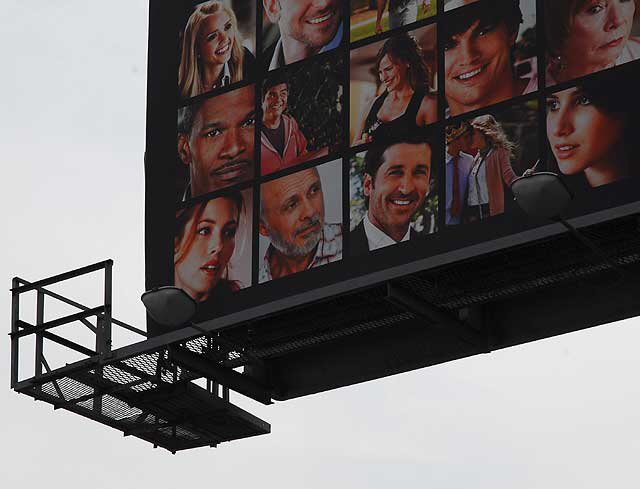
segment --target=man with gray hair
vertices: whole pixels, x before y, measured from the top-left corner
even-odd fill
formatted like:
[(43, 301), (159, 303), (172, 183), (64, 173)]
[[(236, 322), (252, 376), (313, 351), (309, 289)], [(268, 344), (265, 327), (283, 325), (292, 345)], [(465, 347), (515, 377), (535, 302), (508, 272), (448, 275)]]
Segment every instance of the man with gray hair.
[(318, 170), (314, 167), (261, 184), (261, 199), (259, 231), (261, 235), (269, 238), (270, 243), (260, 264), (259, 275), (259, 283), (320, 266), (342, 259), (342, 225), (338, 223), (326, 223), (324, 200), (321, 181)]

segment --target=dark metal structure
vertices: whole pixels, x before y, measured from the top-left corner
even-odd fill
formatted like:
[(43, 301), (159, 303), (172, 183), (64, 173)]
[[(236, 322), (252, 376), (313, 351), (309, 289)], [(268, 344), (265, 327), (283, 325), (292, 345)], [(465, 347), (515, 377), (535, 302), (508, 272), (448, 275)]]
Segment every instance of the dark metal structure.
[[(111, 317), (111, 260), (33, 283), (15, 277), (13, 284), (11, 382), (13, 389), (123, 431), (172, 451), (218, 443), (270, 432), (270, 425), (228, 402), (230, 389), (263, 403), (289, 399), (606, 323), (640, 314), (640, 217), (632, 215), (581, 228), (579, 233), (561, 233), (498, 252), (415, 273), (271, 315), (234, 324), (215, 320), (190, 326), (114, 350), (111, 346), (111, 328), (120, 327), (146, 337), (145, 332)], [(104, 270), (104, 303), (97, 307), (87, 307), (47, 289), (50, 284), (99, 270)], [(44, 356), (47, 341), (56, 343), (86, 358), (52, 370)], [(78, 321), (95, 335), (95, 347), (88, 348), (53, 332), (57, 327)], [(19, 378), (19, 341), (26, 337), (35, 337), (35, 374), (27, 379)], [(78, 313), (44, 322), (45, 298), (55, 299), (79, 309)], [(37, 293), (36, 325), (20, 320), (20, 296), (31, 290)], [(206, 379), (206, 389), (194, 383), (198, 379)]]
[[(62, 408), (123, 431), (125, 436), (132, 435), (174, 452), (184, 449), (217, 444), (223, 442), (270, 432), (270, 425), (229, 402), (229, 384), (233, 385), (233, 376), (243, 377), (229, 368), (214, 379), (207, 379), (206, 390), (192, 382), (203, 375), (182, 369), (174, 358), (216, 355), (221, 359), (241, 357), (241, 352), (222, 351), (213, 335), (175, 345), (152, 348), (141, 347), (136, 354), (122, 354), (111, 349), (112, 327), (120, 327), (145, 337), (145, 332), (112, 317), (112, 261), (108, 260), (32, 283), (19, 278), (13, 278), (11, 340), (11, 385), (16, 391), (50, 403), (57, 409)], [(45, 288), (62, 281), (104, 269), (104, 304), (90, 308)], [(52, 342), (87, 357), (64, 367), (52, 370), (45, 356), (46, 342)], [(20, 339), (35, 336), (35, 376), (25, 380), (19, 378)], [(90, 348), (52, 332), (55, 328), (78, 321), (95, 335), (95, 348)], [(77, 313), (44, 322), (45, 298), (54, 299), (81, 310)], [(36, 290), (36, 325), (20, 320), (20, 295)], [(260, 399), (267, 404), (271, 400), (264, 394)], [(89, 319), (95, 317), (95, 325)]]

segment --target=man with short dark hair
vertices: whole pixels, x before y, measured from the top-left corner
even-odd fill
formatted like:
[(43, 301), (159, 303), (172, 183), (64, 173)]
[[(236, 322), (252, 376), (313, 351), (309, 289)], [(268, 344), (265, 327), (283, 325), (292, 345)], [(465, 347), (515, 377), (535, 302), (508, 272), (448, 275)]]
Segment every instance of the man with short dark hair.
[(530, 64), (529, 71), (521, 77), (516, 73), (513, 52), (523, 18), (518, 0), (482, 0), (463, 7), (451, 14), (442, 25), (445, 54), (445, 95), (448, 105), (449, 115), (453, 116), (477, 109), (535, 91), (537, 87), (537, 70), (535, 60)]
[(342, 259), (342, 225), (338, 223), (325, 223), (324, 196), (320, 176), (317, 169), (313, 167), (262, 184), (260, 194), (261, 201), (259, 231), (261, 235), (269, 238), (270, 244), (260, 264), (259, 273), (259, 283), (320, 266)]
[(307, 152), (307, 141), (294, 117), (286, 113), (289, 93), (289, 86), (287, 82), (281, 79), (270, 79), (264, 83), (262, 106), (263, 116), (262, 120), (263, 124), (261, 136), (261, 173), (265, 175), (285, 168), (302, 161), (300, 157)]
[(190, 106), (183, 107), (178, 110), (178, 134), (177, 143), (179, 156), (183, 163), (189, 167), (189, 181), (182, 200), (184, 200), (250, 180), (254, 177), (255, 95), (254, 86), (247, 86), (210, 98), (203, 99)]
[(464, 121), (446, 126), (445, 136), (446, 140), (446, 174), (445, 178), (446, 190), (445, 225), (451, 225), (460, 224), (464, 207), (470, 172), (474, 162), (473, 156), (471, 156), (472, 130), (468, 122)]
[(280, 36), (277, 42), (267, 49), (264, 56), (267, 69), (272, 70), (299, 61), (321, 52), (326, 52), (339, 46), (342, 40), (343, 29), (340, 0), (263, 0), (264, 10), (271, 22), (278, 25)]
[(411, 216), (424, 205), (430, 184), (432, 151), (429, 142), (417, 140), (407, 140), (375, 146), (368, 150), (365, 156), (365, 172), (363, 186), (367, 211), (364, 218), (350, 234), (352, 254), (359, 254), (409, 240), (418, 234), (410, 227)]

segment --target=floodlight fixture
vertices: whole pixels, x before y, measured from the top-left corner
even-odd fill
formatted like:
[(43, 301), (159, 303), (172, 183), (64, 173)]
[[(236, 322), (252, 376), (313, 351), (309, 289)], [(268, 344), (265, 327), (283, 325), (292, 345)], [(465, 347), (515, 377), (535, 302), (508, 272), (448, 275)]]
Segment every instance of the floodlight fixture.
[(151, 289), (142, 294), (141, 299), (148, 313), (154, 321), (163, 326), (174, 329), (185, 325), (194, 317), (197, 307), (197, 302), (182, 289), (174, 286), (164, 286)]
[(540, 172), (538, 173), (526, 174), (513, 181), (511, 188), (516, 201), (524, 212), (532, 218), (556, 220), (560, 218), (561, 215), (572, 199), (572, 194), (562, 180), (557, 174), (550, 172)]
[(623, 269), (605, 252), (586, 236), (561, 216), (573, 197), (569, 189), (558, 175), (552, 172), (540, 172), (538, 173), (526, 173), (512, 182), (511, 189), (519, 205), (526, 214), (535, 219), (545, 219), (555, 221), (561, 224), (577, 239), (592, 251), (600, 261), (607, 264), (611, 269), (616, 271), (622, 276), (628, 276), (628, 272)]

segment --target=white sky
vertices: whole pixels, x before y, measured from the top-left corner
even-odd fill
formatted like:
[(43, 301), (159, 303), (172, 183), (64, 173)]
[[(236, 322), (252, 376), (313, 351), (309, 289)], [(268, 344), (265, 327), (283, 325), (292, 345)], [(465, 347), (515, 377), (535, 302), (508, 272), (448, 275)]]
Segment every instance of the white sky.
[[(639, 366), (640, 321), (631, 320), (272, 406), (251, 405), (250, 411), (272, 423), (272, 435), (172, 455), (141, 441), (75, 415), (19, 395), (9, 389), (9, 339), (0, 342), (0, 358), (4, 358), (4, 387), (0, 392), (1, 433), (0, 480), (3, 488), (162, 488), (218, 486), (312, 489), (409, 487), (519, 489), (640, 487), (637, 458), (640, 451), (640, 384), (636, 378)], [(0, 141), (5, 171), (0, 196), (3, 214), (0, 309), (9, 332), (10, 278), (16, 274), (31, 281), (107, 258), (115, 259), (115, 317), (142, 326), (143, 309), (138, 299), (143, 289), (143, 160), (145, 129), (145, 93), (147, 5), (144, 0), (57, 0), (3, 0), (0, 21), (0, 50), (2, 54)], [(68, 288), (85, 300), (92, 288)]]

